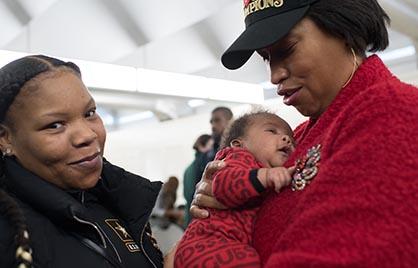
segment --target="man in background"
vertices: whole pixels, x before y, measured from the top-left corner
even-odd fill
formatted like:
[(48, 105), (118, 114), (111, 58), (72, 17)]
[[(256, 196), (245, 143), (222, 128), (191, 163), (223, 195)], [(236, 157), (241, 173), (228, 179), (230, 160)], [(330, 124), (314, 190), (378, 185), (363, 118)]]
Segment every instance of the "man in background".
[(223, 133), (233, 117), (233, 113), (230, 109), (226, 107), (221, 106), (215, 108), (211, 113), (211, 117), (210, 122), (212, 130), (213, 147), (207, 152), (203, 155), (205, 156), (200, 159), (202, 160), (197, 163), (197, 174), (196, 180), (200, 179), (203, 172), (207, 163), (213, 160), (215, 156), (219, 149), (222, 136)]

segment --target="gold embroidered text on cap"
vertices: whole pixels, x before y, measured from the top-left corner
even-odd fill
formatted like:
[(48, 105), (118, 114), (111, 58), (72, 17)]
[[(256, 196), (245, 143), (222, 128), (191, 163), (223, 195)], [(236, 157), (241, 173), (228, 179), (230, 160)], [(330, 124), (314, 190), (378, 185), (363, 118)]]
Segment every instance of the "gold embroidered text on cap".
[(278, 8), (284, 5), (284, 0), (244, 0), (244, 13), (245, 17), (255, 12), (266, 9), (267, 8)]

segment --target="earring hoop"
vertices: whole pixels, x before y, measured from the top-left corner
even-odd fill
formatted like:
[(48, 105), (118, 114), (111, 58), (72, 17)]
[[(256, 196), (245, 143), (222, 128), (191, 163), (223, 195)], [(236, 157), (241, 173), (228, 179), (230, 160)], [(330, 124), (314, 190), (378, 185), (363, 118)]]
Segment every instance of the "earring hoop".
[(358, 64), (354, 49), (352, 47), (351, 50), (353, 57), (353, 68), (351, 73), (348, 79), (341, 88), (345, 88), (351, 81), (358, 66)]

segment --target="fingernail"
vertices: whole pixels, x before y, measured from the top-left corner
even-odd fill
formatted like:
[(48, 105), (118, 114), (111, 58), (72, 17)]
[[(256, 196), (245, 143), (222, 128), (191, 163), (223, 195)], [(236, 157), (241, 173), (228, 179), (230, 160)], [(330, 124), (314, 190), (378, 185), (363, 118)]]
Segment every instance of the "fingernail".
[(204, 217), (208, 217), (209, 215), (207, 211), (205, 211), (201, 213), (201, 216)]

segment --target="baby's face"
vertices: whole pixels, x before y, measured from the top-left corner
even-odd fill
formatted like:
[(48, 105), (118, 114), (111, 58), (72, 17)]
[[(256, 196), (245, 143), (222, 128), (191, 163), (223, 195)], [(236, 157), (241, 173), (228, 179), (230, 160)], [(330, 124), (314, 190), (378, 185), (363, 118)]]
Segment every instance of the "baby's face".
[(288, 132), (279, 118), (273, 115), (271, 116), (266, 116), (255, 118), (253, 123), (249, 127), (246, 132), (246, 136), (242, 139), (243, 143), (243, 147), (250, 151), (255, 157), (259, 161), (266, 167), (275, 167), (282, 166), (286, 162), (290, 155), (294, 150), (293, 137), (290, 137)]

